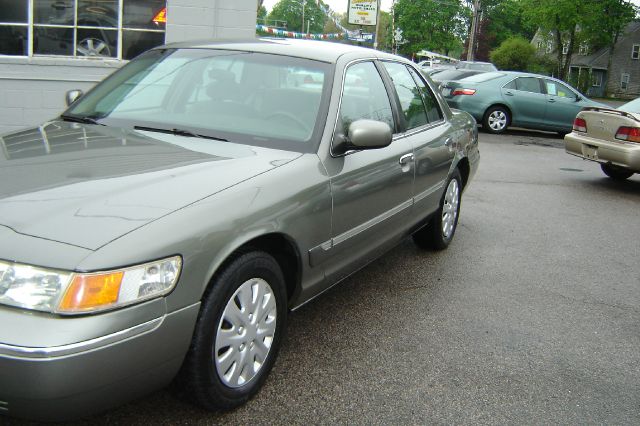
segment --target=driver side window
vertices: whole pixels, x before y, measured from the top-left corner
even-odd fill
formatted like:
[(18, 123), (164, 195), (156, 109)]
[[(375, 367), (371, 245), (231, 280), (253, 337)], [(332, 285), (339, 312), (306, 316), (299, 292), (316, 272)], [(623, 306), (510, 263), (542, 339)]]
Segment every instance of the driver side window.
[(560, 83), (548, 80), (545, 80), (546, 90), (549, 95), (567, 98), (575, 98), (576, 94), (566, 86)]
[(342, 131), (346, 136), (349, 127), (351, 123), (360, 119), (369, 119), (383, 122), (388, 124), (394, 130), (394, 121), (390, 101), (381, 77), (378, 72), (376, 66), (371, 62), (361, 62), (353, 65), (348, 68), (345, 74), (342, 97), (339, 116), (342, 127)]

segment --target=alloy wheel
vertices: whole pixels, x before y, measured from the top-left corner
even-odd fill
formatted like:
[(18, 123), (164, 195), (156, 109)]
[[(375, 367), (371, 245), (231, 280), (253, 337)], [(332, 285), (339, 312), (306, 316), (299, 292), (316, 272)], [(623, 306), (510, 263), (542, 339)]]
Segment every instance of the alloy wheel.
[(447, 188), (442, 209), (442, 233), (445, 238), (449, 238), (454, 230), (458, 213), (459, 197), (459, 185), (457, 179), (452, 179)]
[(503, 111), (499, 110), (495, 110), (489, 115), (488, 120), (489, 126), (495, 131), (501, 131), (506, 127), (507, 123), (507, 116)]
[(264, 279), (254, 278), (244, 282), (236, 291), (226, 304), (216, 332), (214, 354), (216, 369), (221, 380), (227, 387), (236, 388), (244, 386), (254, 378), (265, 364), (275, 337), (277, 309), (275, 296), (271, 287)]

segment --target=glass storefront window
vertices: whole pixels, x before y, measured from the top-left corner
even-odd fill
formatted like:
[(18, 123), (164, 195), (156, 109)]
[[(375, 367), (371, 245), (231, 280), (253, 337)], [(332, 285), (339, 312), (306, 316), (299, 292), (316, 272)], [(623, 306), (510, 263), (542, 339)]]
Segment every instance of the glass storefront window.
[(16, 55), (23, 56), (28, 54), (28, 38), (29, 34), (28, 21), (28, 3), (23, 0), (0, 0), (0, 55)]
[[(0, 0), (0, 55), (28, 56), (33, 55), (55, 55), (59, 56), (130, 59), (149, 49), (164, 43), (165, 32), (166, 0)], [(28, 21), (31, 7), (32, 22)]]
[(165, 24), (159, 15), (161, 11), (165, 8), (166, 0), (124, 0), (123, 9), (123, 27), (131, 29), (144, 29), (165, 30)]
[(28, 23), (28, 3), (23, 0), (0, 0), (0, 23)]

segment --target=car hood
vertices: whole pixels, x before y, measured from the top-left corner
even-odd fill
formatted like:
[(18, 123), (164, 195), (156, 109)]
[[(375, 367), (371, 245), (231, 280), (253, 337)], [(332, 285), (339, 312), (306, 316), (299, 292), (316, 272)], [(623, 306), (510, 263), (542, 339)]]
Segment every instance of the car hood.
[(23, 234), (95, 250), (115, 239), (161, 217), (243, 181), (292, 161), (302, 154), (212, 140), (57, 121), (52, 121), (43, 126), (0, 136), (0, 224)]

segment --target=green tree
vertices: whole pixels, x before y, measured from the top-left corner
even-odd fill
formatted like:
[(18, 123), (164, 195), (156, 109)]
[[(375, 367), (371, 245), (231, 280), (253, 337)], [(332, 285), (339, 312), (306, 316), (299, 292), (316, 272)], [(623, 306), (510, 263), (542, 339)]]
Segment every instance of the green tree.
[(268, 13), (265, 7), (264, 6), (260, 6), (257, 11), (257, 20), (259, 23), (266, 24), (266, 20)]
[(478, 60), (488, 60), (489, 52), (497, 47), (508, 38), (519, 36), (530, 40), (535, 33), (537, 27), (525, 18), (525, 3), (521, 0), (482, 0), (482, 7), (483, 20), (480, 25), (478, 37), (478, 47), (476, 53)]
[(491, 52), (490, 59), (499, 69), (515, 71), (528, 71), (535, 62), (535, 55), (536, 51), (529, 41), (520, 37), (514, 37), (506, 40), (496, 49)]
[[(582, 30), (586, 38), (594, 48), (609, 47), (607, 69), (611, 69), (615, 46), (626, 27), (637, 15), (638, 9), (628, 1), (624, 0), (587, 0), (588, 6), (590, 13), (584, 17), (582, 24)], [(607, 88), (610, 72), (607, 71), (603, 87)]]
[(392, 18), (390, 13), (381, 10), (379, 17), (380, 20), (377, 37), (378, 37), (378, 50), (390, 52), (392, 48)]
[[(594, 12), (588, 7), (592, 0), (523, 0), (525, 7), (524, 16), (531, 24), (551, 32), (555, 41), (558, 70), (558, 78), (565, 80), (568, 75), (571, 58), (576, 46), (580, 43), (578, 30), (584, 21), (586, 16)], [(563, 54), (563, 47), (566, 46), (567, 54)]]
[[(310, 33), (322, 33), (327, 18), (315, 0), (281, 0), (275, 4), (271, 12), (268, 17), (269, 21), (282, 21), (286, 22), (288, 30), (306, 33), (308, 25)], [(303, 25), (303, 5), (304, 7), (304, 28)]]
[(398, 0), (395, 4), (394, 9), (396, 26), (402, 30), (402, 35), (405, 43), (400, 46), (401, 52), (406, 55), (411, 55), (423, 49), (440, 52), (446, 55), (455, 50), (459, 50), (462, 45), (462, 38), (466, 37), (469, 11), (459, 0)]

